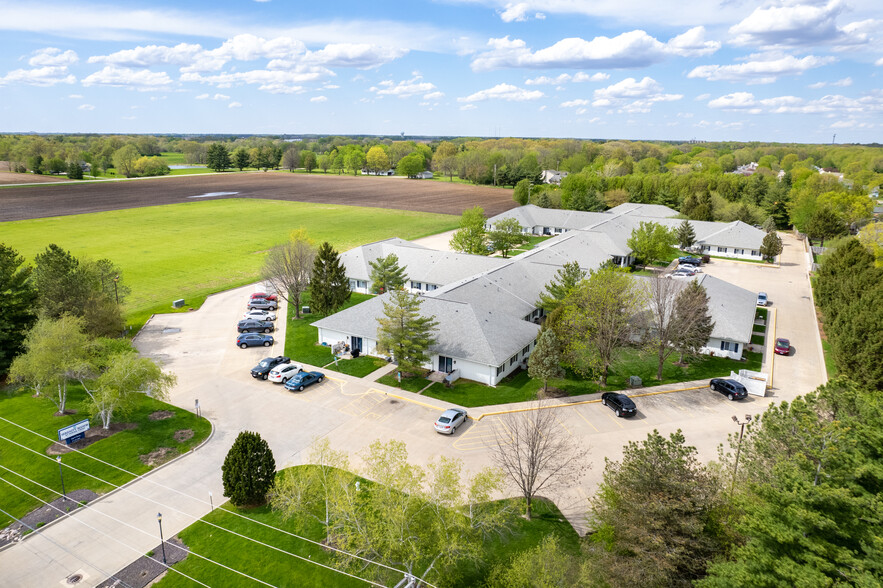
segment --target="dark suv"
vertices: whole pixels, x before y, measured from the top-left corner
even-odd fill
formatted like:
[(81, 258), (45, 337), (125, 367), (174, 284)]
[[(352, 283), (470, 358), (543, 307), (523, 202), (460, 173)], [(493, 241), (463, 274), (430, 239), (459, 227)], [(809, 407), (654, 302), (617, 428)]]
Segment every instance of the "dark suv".
[(710, 388), (715, 391), (727, 396), (729, 400), (743, 399), (747, 397), (747, 390), (743, 384), (731, 379), (725, 379), (715, 378), (710, 381)]
[(269, 333), (275, 331), (275, 325), (271, 322), (252, 319), (246, 319), (238, 321), (237, 328), (238, 332), (242, 333), (251, 332), (258, 332)]
[(276, 366), (280, 364), (285, 364), (291, 361), (289, 357), (281, 356), (271, 357), (265, 358), (256, 366), (251, 371), (252, 377), (266, 380), (270, 371)]
[(636, 405), (631, 398), (623, 394), (612, 392), (607, 392), (602, 394), (601, 400), (602, 404), (611, 408), (615, 413), (617, 417), (630, 417), (636, 415), (637, 411)]
[(679, 264), (684, 264), (698, 266), (701, 264), (701, 259), (695, 257), (689, 256), (685, 256), (683, 257), (679, 257), (678, 260)]

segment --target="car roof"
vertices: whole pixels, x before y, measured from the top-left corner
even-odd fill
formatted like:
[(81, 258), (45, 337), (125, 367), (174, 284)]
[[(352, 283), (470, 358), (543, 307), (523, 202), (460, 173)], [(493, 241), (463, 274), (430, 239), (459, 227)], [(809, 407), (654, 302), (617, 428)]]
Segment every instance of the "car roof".
[(461, 409), (451, 408), (449, 408), (443, 412), (441, 416), (455, 416), (457, 415), (466, 412)]

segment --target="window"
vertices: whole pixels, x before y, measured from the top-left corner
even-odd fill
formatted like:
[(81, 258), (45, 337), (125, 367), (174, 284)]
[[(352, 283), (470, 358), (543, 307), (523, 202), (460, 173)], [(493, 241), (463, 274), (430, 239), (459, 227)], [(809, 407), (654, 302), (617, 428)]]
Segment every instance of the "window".
[(351, 279), (349, 281), (349, 286), (351, 290), (352, 290), (356, 289), (357, 281), (352, 279)]
[(501, 366), (497, 366), (496, 370), (496, 374), (497, 376), (501, 375), (504, 370), (504, 365), (499, 365)]
[(743, 255), (744, 253), (744, 249), (734, 249), (734, 254), (737, 255)]
[(510, 366), (515, 365), (516, 361), (517, 363), (518, 355), (516, 354), (510, 358), (509, 363)]
[(368, 285), (367, 281), (358, 280), (357, 283), (358, 288), (366, 288), (366, 290)]
[(718, 246), (717, 249), (717, 251), (723, 253), (727, 253), (727, 248)]
[(426, 289), (427, 291), (431, 291), (437, 289), (438, 286), (433, 284), (426, 284)]
[(421, 290), (422, 288), (422, 283), (420, 282), (411, 281), (411, 288), (414, 289)]
[(756, 257), (760, 256), (760, 255), (759, 251), (755, 250), (752, 250), (751, 253), (751, 255)]
[(722, 350), (726, 351), (730, 351), (732, 345), (736, 345), (737, 348), (739, 344), (734, 344), (728, 341), (721, 341), (720, 348)]
[(710, 246), (706, 245), (702, 245), (701, 250), (702, 251), (710, 251)]
[(530, 350), (530, 344), (527, 345), (527, 346), (523, 348), (522, 352), (522, 356), (525, 357), (527, 356)]

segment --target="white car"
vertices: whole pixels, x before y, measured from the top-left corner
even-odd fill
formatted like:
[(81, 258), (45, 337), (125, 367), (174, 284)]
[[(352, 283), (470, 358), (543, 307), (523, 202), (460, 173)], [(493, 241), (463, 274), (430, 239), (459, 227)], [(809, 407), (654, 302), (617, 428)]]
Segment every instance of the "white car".
[(289, 379), (303, 370), (301, 365), (293, 363), (279, 364), (269, 372), (268, 379), (269, 381), (277, 383), (286, 383)]
[(243, 315), (243, 319), (253, 319), (263, 321), (276, 321), (277, 317), (276, 313), (264, 310), (259, 310), (249, 310)]
[(701, 273), (702, 270), (697, 266), (688, 264), (681, 264), (677, 266), (677, 270), (683, 270), (688, 271), (692, 273)]

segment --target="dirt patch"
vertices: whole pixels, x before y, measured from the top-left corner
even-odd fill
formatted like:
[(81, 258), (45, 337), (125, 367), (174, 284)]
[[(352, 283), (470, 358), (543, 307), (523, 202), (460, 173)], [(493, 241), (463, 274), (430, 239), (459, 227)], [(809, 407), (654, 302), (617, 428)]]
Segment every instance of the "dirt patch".
[(73, 415), (77, 414), (78, 411), (74, 409), (66, 409), (63, 411), (57, 411), (52, 415), (57, 417), (60, 416)]
[(190, 439), (194, 436), (194, 431), (191, 429), (185, 429), (181, 430), (175, 431), (174, 438), (177, 442), (182, 443)]
[[(259, 172), (255, 173), (228, 173), (216, 175), (170, 176), (130, 181), (109, 181), (98, 183), (68, 183), (56, 185), (29, 186), (0, 189), (0, 221), (9, 221), (126, 209), (194, 201), (193, 196), (217, 192), (236, 192), (236, 196), (219, 196), (204, 199), (231, 198), (255, 198), (341, 205), (350, 205), (460, 215), (464, 209), (480, 205), (489, 217), (518, 206), (512, 199), (512, 190), (439, 181), (422, 181), (393, 178)], [(18, 177), (25, 174), (6, 174)]]
[(64, 176), (56, 176), (38, 175), (30, 173), (17, 173), (5, 171), (6, 167), (0, 164), (0, 185), (28, 184), (33, 183), (50, 183), (64, 181), (70, 181)]
[(156, 411), (150, 414), (148, 418), (153, 421), (163, 420), (174, 417), (175, 413), (171, 411), (164, 410), (162, 411)]
[(174, 449), (165, 447), (161, 447), (156, 450), (147, 454), (138, 456), (139, 458), (146, 466), (153, 467), (159, 465), (168, 461), (177, 456), (178, 452)]
[(541, 389), (537, 393), (539, 399), (548, 398), (563, 398), (569, 396), (568, 392), (565, 390), (549, 386), (545, 392)]
[(69, 445), (59, 442), (54, 443), (45, 451), (49, 455), (62, 455), (70, 452), (74, 450), (81, 450), (98, 441), (109, 437), (121, 431), (130, 430), (137, 428), (137, 424), (133, 423), (112, 423), (108, 430), (101, 427), (91, 428), (86, 432), (84, 438)]

